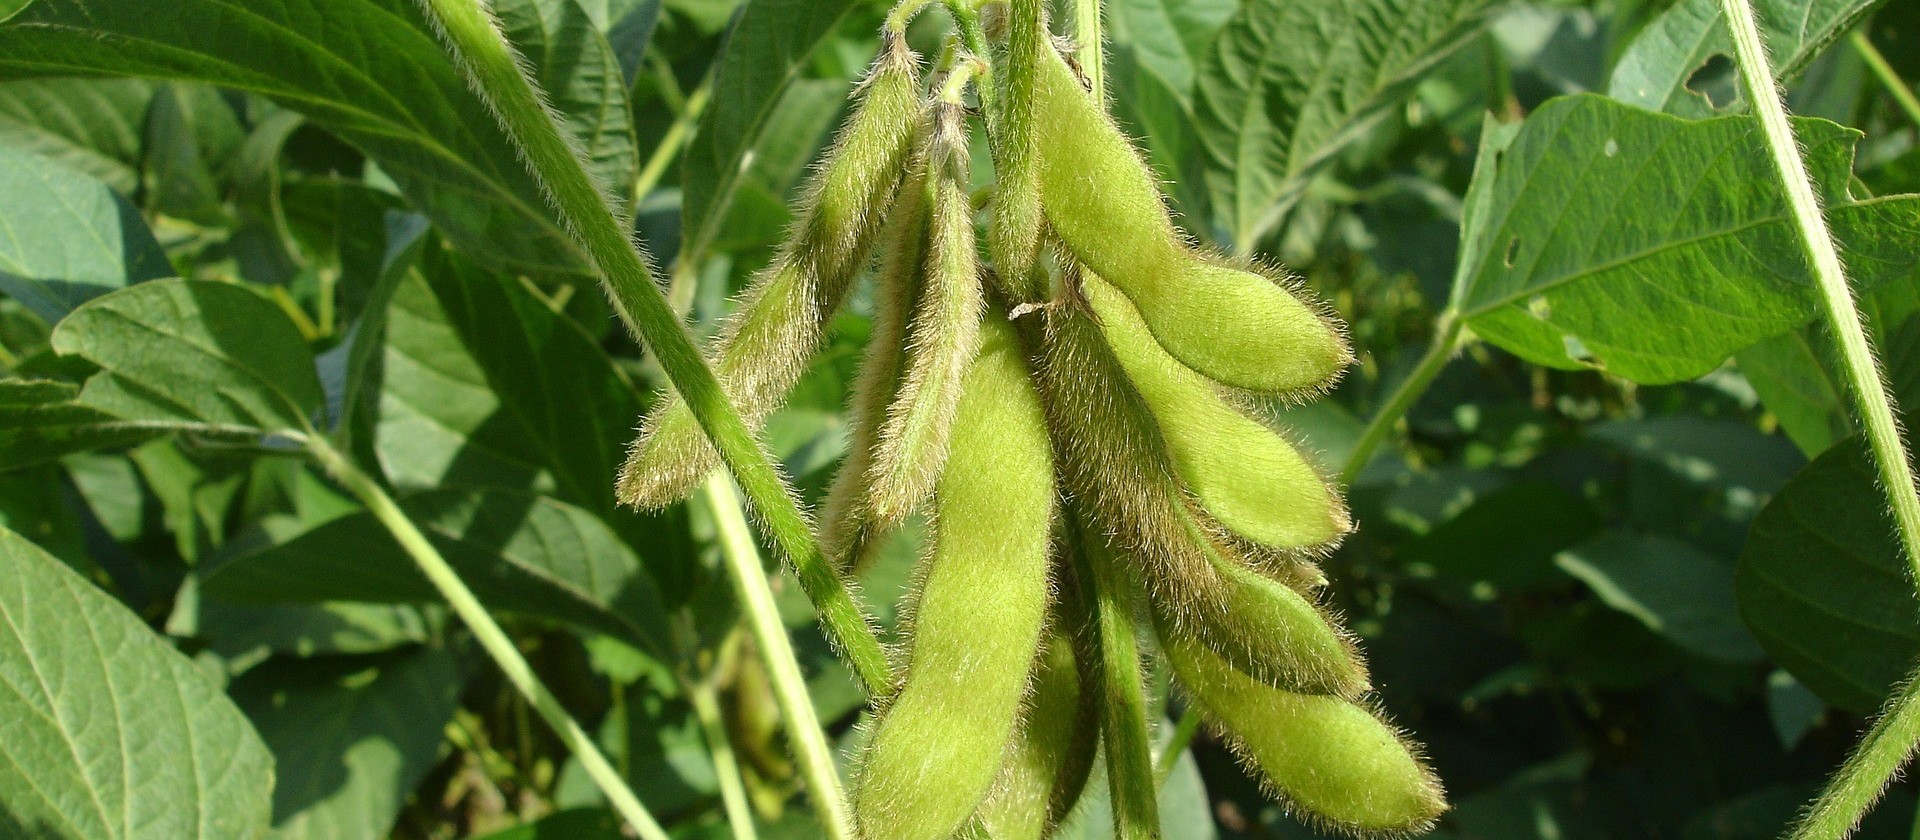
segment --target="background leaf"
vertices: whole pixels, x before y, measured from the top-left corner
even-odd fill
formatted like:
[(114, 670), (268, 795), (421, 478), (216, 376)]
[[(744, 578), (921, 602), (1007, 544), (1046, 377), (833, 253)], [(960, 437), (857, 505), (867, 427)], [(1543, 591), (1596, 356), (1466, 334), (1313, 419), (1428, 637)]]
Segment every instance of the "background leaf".
[[(1613, 70), (1607, 93), (1625, 103), (1687, 117), (1704, 117), (1728, 110), (1740, 94), (1731, 59), (1734, 49), (1717, 0), (1680, 0), (1652, 21), (1627, 47)], [(1811, 60), (1883, 4), (1883, 0), (1759, 0), (1753, 4), (1776, 78), (1796, 76)]]
[(19, 154), (0, 146), (0, 289), (51, 324), (85, 301), (138, 282), (171, 275), (173, 269), (138, 210), (105, 185), (35, 155)]
[(15, 532), (0, 532), (0, 702), (0, 832), (9, 836), (89, 840), (258, 838), (268, 826), (274, 762), (254, 730), (205, 674), (165, 644), (127, 610)]
[(1763, 651), (1741, 623), (1732, 590), (1733, 568), (1680, 541), (1660, 536), (1612, 532), (1562, 552), (1554, 558), (1557, 566), (1587, 584), (1605, 603), (1629, 615), (1688, 651), (1710, 658), (1736, 662), (1758, 661)]

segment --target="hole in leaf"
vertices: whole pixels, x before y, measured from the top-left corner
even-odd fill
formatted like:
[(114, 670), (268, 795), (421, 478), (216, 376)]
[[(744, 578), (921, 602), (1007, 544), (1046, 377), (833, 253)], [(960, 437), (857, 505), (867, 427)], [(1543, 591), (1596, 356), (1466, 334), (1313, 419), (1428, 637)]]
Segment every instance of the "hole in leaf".
[(1724, 54), (1717, 53), (1711, 56), (1690, 74), (1685, 84), (1686, 89), (1704, 98), (1714, 110), (1723, 110), (1738, 99), (1737, 68), (1731, 58)]
[(1530, 314), (1536, 318), (1544, 321), (1550, 319), (1552, 314), (1551, 304), (1544, 296), (1536, 295), (1528, 301), (1527, 308)]
[(1616, 156), (1619, 152), (1620, 148), (1617, 140), (1613, 138), (1609, 138), (1605, 143), (1603, 147), (1603, 154), (1610, 158)]

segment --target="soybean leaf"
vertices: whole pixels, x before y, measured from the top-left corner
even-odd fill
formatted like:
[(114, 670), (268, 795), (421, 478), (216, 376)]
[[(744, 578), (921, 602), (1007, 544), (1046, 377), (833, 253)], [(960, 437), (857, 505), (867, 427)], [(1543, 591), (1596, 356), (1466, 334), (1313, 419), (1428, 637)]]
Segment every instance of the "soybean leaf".
[(303, 656), (376, 653), (429, 640), (431, 625), (417, 606), (344, 602), (257, 605), (227, 603), (195, 595), (194, 602), (173, 613), (167, 628), (169, 634), (193, 638), (205, 644), (207, 649), (229, 660), (251, 662), (272, 654)]
[(1278, 220), (1317, 170), (1404, 96), (1427, 70), (1467, 41), (1477, 29), (1488, 0), (1354, 0), (1332, 3), (1315, 0), (1250, 0), (1217, 36), (1198, 74), (1195, 113), (1207, 162), (1206, 182), (1216, 217), (1238, 248), (1250, 249)]
[(171, 83), (159, 85), (148, 110), (144, 153), (147, 193), (145, 204), (149, 209), (211, 227), (225, 227), (232, 221), (225, 204), (227, 181), (246, 135), (232, 106), (217, 89), (201, 85)]
[(3, 22), (14, 14), (16, 14), (30, 4), (34, 0), (0, 0), (0, 22)]
[[(549, 498), (501, 490), (445, 489), (404, 496), (399, 503), (485, 604), (494, 609), (527, 614), (614, 635), (655, 652), (667, 650), (665, 612), (658, 590), (630, 548), (598, 517), (575, 506)], [(310, 601), (359, 601), (379, 603), (423, 603), (437, 600), (436, 591), (386, 530), (370, 513), (359, 513), (330, 521), (284, 542), (233, 557), (208, 573), (201, 586), (206, 597), (243, 604)]]
[(1405, 563), (1446, 580), (1461, 588), (1483, 583), (1507, 590), (1522, 590), (1556, 584), (1566, 579), (1552, 560), (1558, 552), (1598, 532), (1600, 521), (1590, 504), (1556, 485), (1529, 481), (1510, 484), (1485, 495), (1457, 515), (1403, 546), (1401, 557)]
[(477, 840), (620, 840), (624, 838), (619, 817), (610, 810), (598, 808), (576, 808), (558, 812), (524, 824), (485, 835)]
[(1198, 138), (1193, 113), (1193, 94), (1200, 66), (1213, 39), (1239, 7), (1233, 0), (1118, 0), (1105, 8), (1110, 48), (1109, 75), (1114, 91), (1112, 103), (1116, 120), (1139, 141), (1173, 199), (1190, 222), (1206, 225), (1203, 159), (1197, 152)]
[(117, 447), (139, 442), (160, 433), (150, 426), (124, 421), (110, 414), (78, 403), (80, 388), (65, 383), (42, 380), (0, 380), (0, 470), (11, 470), (48, 462), (72, 453)]
[[(271, 4), (189, 0), (156, 4), (142, 0), (41, 0), (0, 29), (0, 79), (95, 74), (191, 80), (263, 94), (303, 114), (365, 152), (457, 245), (496, 264), (529, 271), (579, 271), (584, 265), (565, 233), (551, 220), (537, 188), (486, 108), (470, 91), (411, 0), (288, 0)], [(597, 34), (570, 44), (555, 44), (549, 64), (535, 66), (536, 76), (559, 91), (571, 74), (604, 62), (606, 45)], [(626, 142), (627, 122), (599, 112), (566, 116), (574, 134), (594, 138), (590, 145), (611, 150)], [(518, 45), (534, 56), (549, 56), (548, 44), (535, 41)], [(627, 184), (630, 172), (607, 180)]]
[(1588, 435), (1662, 467), (1691, 482), (1726, 489), (1744, 491), (1757, 497), (1773, 493), (1805, 465), (1805, 460), (1789, 442), (1776, 435), (1763, 433), (1751, 423), (1725, 418), (1709, 418), (1691, 414), (1671, 415), (1598, 423), (1588, 427)]
[(640, 163), (627, 92), (627, 77), (619, 58), (601, 30), (577, 0), (497, 0), (491, 5), (505, 32), (535, 70), (537, 82), (555, 108), (566, 117), (566, 130), (589, 162), (589, 170), (603, 190), (622, 198), (616, 204), (624, 208)]
[(139, 185), (144, 126), (155, 83), (140, 79), (45, 78), (0, 82), (0, 147), (36, 154), (101, 181), (122, 194), (132, 194)]
[[(1804, 328), (1763, 341), (1736, 354), (1736, 363), (1788, 437), (1808, 456), (1817, 455), (1855, 431), (1845, 377), (1833, 362), (1834, 341), (1825, 319), (1818, 319)], [(1920, 283), (1889, 283), (1855, 300), (1869, 328), (1898, 406), (1920, 406), (1920, 318)]]
[(662, 4), (661, 0), (577, 0), (599, 30), (604, 34), (620, 65), (627, 83), (630, 87), (637, 76), (641, 62), (658, 22)]
[(141, 284), (94, 300), (74, 311), (53, 331), (53, 349), (65, 355), (78, 355), (103, 369), (85, 384), (78, 403), (126, 420), (187, 429), (246, 434), (309, 431), (309, 421), (323, 405), (323, 395), (311, 355), (298, 330), (281, 309), (250, 289), (231, 283), (172, 279)]
[(40, 157), (0, 148), (0, 289), (50, 323), (58, 321), (77, 306), (97, 296), (147, 280), (171, 275), (174, 271), (149, 228), (135, 208), (106, 185)]
[(751, 0), (743, 8), (724, 40), (714, 66), (710, 104), (693, 139), (689, 142), (684, 155), (682, 178), (683, 253), (698, 261), (719, 232), (752, 150), (785, 90), (799, 77), (810, 56), (856, 5), (848, 0)]
[(0, 529), (0, 836), (105, 840), (262, 837), (268, 825), (274, 776), (273, 758), (241, 713), (199, 668), (152, 633), (135, 615), (16, 533)]
[[(1622, 54), (1609, 81), (1608, 95), (1625, 103), (1687, 117), (1703, 117), (1727, 110), (1739, 94), (1731, 58), (1734, 51), (1718, 0), (1680, 0), (1643, 29)], [(1884, 0), (1758, 0), (1754, 5), (1776, 78), (1789, 78), (1799, 73), (1811, 60), (1867, 17)]]
[(417, 649), (376, 657), (335, 657), (322, 660), (280, 659), (253, 668), (232, 683), (230, 693), (272, 751), (281, 781), (273, 794), (273, 837), (277, 840), (386, 837), (410, 793), (441, 757), (443, 731), (454, 712), (467, 675), (458, 655), (446, 649)]
[(1786, 485), (1757, 515), (1739, 562), (1734, 586), (1742, 617), (1771, 657), (1819, 696), (1835, 706), (1863, 713), (1878, 707), (1920, 652), (1920, 617), (1915, 616), (1903, 552), (1897, 544), (1875, 469), (1863, 443), (1857, 436), (1828, 450)]
[(1562, 570), (1586, 583), (1604, 603), (1630, 616), (1686, 650), (1708, 658), (1736, 662), (1752, 662), (1761, 658), (1761, 647), (1742, 624), (1733, 595), (1733, 567), (1679, 541), (1666, 537), (1613, 531), (1557, 554), (1554, 562)]
[[(1452, 303), (1475, 333), (1533, 362), (1561, 368), (1598, 368), (1635, 381), (1664, 384), (1710, 372), (1736, 350), (1808, 323), (1818, 306), (1809, 269), (1763, 144), (1749, 119), (1733, 117), (1691, 122), (1626, 106), (1596, 95), (1551, 100), (1514, 131), (1490, 134), (1467, 199), (1468, 212)], [(1920, 197), (1902, 196), (1856, 201), (1846, 192), (1856, 132), (1821, 120), (1798, 120), (1795, 126), (1855, 281), (1864, 288), (1914, 274), (1920, 262), (1908, 245), (1920, 233)]]

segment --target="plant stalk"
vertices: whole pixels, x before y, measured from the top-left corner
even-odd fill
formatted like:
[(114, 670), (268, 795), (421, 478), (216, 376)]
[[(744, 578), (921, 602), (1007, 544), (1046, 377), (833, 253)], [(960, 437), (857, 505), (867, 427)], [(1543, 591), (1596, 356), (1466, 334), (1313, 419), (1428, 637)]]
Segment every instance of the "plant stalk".
[(1077, 60), (1096, 100), (1105, 101), (1103, 66), (1104, 56), (1104, 39), (1101, 0), (1074, 0), (1074, 15), (1075, 41), (1078, 46)]
[(1920, 98), (1900, 77), (1883, 54), (1873, 43), (1864, 31), (1856, 30), (1849, 35), (1850, 43), (1882, 84), (1916, 126), (1920, 128)]
[(428, 539), (377, 482), (319, 436), (314, 434), (303, 441), (316, 460), (368, 509), (413, 560), (516, 689), (552, 728), (617, 811), (644, 840), (669, 840), (668, 835), (594, 743), (591, 736), (574, 720), (547, 686), (540, 680), (514, 643)]
[(1184, 711), (1167, 743), (1161, 750), (1156, 764), (1155, 771), (1157, 785), (1163, 787), (1177, 766), (1179, 761), (1197, 734), (1202, 722), (1202, 717), (1197, 705), (1190, 705)]
[(1385, 404), (1376, 411), (1348, 456), (1340, 474), (1340, 485), (1350, 487), (1365, 468), (1378, 448), (1451, 360), (1459, 348), (1464, 333), (1462, 320), (1450, 309), (1441, 314), (1436, 326), (1436, 333), (1429, 347), (1416, 366), (1395, 388)]
[(632, 194), (635, 207), (657, 187), (669, 165), (675, 160), (693, 131), (711, 97), (711, 79), (704, 82), (688, 97), (678, 115), (636, 178)]
[[(1853, 393), (1915, 582), (1920, 585), (1920, 502), (1909, 457), (1900, 435), (1892, 401), (1792, 131), (1779, 88), (1772, 75), (1750, 0), (1722, 0), (1745, 90), (1772, 157), (1809, 258)], [(1845, 837), (1867, 812), (1910, 753), (1920, 733), (1920, 695), (1911, 679), (1898, 693), (1869, 734), (1813, 806), (1794, 835), (1803, 839)]]
[(734, 409), (663, 293), (628, 229), (586, 171), (574, 146), (566, 139), (514, 51), (481, 0), (418, 0), (453, 54), (475, 92), (485, 101), (528, 163), (528, 167), (562, 221), (597, 268), (602, 284), (626, 326), (654, 355), (735, 478), (777, 546), (793, 566), (824, 627), (872, 696), (886, 696), (894, 685), (889, 661), (863, 609), (855, 602), (843, 578), (825, 561), (806, 519), (749, 428)]
[(736, 840), (757, 840), (757, 830), (740, 766), (732, 748), (718, 701), (717, 691), (709, 680), (687, 686), (687, 693), (701, 727), (713, 762), (724, 808), (732, 837)]
[(1158, 783), (1147, 715), (1132, 590), (1122, 571), (1087, 540), (1100, 538), (1082, 527), (1074, 553), (1087, 622), (1093, 632), (1091, 642), (1100, 708), (1116, 840), (1156, 840), (1161, 836), (1158, 809)]
[(716, 473), (704, 484), (704, 495), (715, 521), (729, 575), (733, 579), (748, 625), (768, 672), (778, 704), (785, 719), (788, 736), (821, 823), (832, 840), (855, 840), (857, 834), (834, 760), (770, 588), (765, 569), (729, 477)]

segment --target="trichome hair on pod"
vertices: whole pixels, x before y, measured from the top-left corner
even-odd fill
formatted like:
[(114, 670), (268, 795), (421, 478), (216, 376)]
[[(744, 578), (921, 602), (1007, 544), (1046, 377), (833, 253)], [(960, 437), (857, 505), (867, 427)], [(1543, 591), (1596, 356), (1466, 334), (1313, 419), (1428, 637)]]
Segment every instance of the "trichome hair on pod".
[[(1378, 713), (1359, 646), (1330, 605), (1320, 561), (1355, 527), (1341, 494), (1301, 443), (1264, 417), (1259, 400), (1312, 398), (1330, 388), (1352, 360), (1343, 328), (1329, 310), (1279, 270), (1201, 249), (1177, 230), (1154, 175), (1055, 42), (1040, 0), (988, 4), (995, 23), (952, 37), (926, 91), (898, 30), (925, 2), (897, 10), (858, 104), (814, 178), (799, 224), (724, 328), (714, 360), (724, 386), (747, 422), (758, 427), (789, 390), (877, 244), (871, 329), (845, 412), (850, 447), (823, 501), (818, 540), (840, 574), (855, 574), (910, 514), (926, 514), (927, 544), (901, 610), (898, 689), (875, 709), (853, 770), (852, 814), (863, 836), (877, 840), (1039, 840), (1053, 835), (1079, 799), (1100, 746), (1129, 779), (1114, 790), (1152, 790), (1137, 651), (1160, 651), (1182, 693), (1275, 797), (1305, 819), (1358, 836), (1403, 834), (1429, 826), (1447, 806), (1439, 782), (1413, 745)], [(622, 479), (622, 499), (654, 507), (678, 499), (718, 463), (685, 408), (671, 399), (651, 418)], [(994, 174), (984, 213), (977, 213), (968, 85), (977, 93)], [(1142, 646), (1131, 634), (1135, 604), (1160, 644)]]

